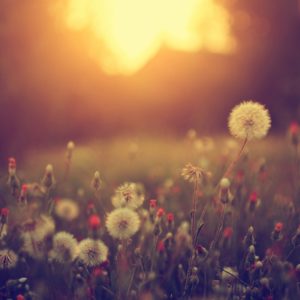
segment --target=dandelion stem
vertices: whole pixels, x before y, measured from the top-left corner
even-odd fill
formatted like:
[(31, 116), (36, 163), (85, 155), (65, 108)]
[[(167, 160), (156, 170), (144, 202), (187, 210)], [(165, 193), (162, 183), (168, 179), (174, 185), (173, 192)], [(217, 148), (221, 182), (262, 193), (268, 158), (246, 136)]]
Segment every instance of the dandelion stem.
[(242, 145), (236, 157), (231, 163), (228, 167), (223, 177), (228, 177), (231, 173), (233, 169), (239, 160), (248, 141), (248, 140), (247, 136), (244, 140)]

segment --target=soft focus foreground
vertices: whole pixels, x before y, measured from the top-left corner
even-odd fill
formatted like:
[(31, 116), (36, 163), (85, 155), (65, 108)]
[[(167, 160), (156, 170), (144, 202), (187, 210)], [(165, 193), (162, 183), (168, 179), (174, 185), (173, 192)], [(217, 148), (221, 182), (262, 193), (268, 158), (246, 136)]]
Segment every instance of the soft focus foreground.
[[(300, 279), (299, 256), (300, 235), (299, 224), (299, 163), (297, 150), (299, 130), (298, 124), (292, 124), (288, 137), (268, 137), (264, 140), (250, 142), (228, 179), (222, 179), (224, 172), (236, 156), (240, 147), (239, 142), (226, 137), (197, 137), (196, 131), (190, 130), (185, 139), (160, 138), (118, 139), (75, 146), (71, 141), (68, 146), (45, 151), (30, 152), (24, 161), (17, 165), (13, 157), (9, 161), (9, 175), (16, 174), (20, 182), (7, 182), (9, 176), (3, 169), (1, 173), (1, 246), (0, 259), (1, 297), (16, 299), (75, 299), (187, 299), (192, 297), (199, 299), (298, 299), (300, 295), (299, 286)], [(190, 175), (192, 164), (200, 168), (202, 180), (193, 196), (193, 186), (180, 175)], [(196, 234), (191, 233), (190, 218), (193, 197), (196, 197)]]

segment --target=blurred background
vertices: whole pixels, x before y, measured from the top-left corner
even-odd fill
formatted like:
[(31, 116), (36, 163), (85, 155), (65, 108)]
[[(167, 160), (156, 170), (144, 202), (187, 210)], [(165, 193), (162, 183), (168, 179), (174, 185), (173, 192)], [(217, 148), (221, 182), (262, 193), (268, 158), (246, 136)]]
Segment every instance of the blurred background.
[(232, 106), (244, 99), (255, 99), (267, 105), (271, 112), (273, 123), (273, 133), (284, 131), (291, 120), (297, 120), (300, 116), (299, 102), (300, 96), (300, 6), (297, 0), (167, 0), (163, 1), (111, 0), (0, 0), (0, 7), (0, 148), (2, 155), (15, 155), (29, 147), (43, 147), (66, 142), (71, 139), (78, 141), (127, 135), (183, 135), (190, 128), (194, 128), (203, 135), (226, 133), (227, 116)]

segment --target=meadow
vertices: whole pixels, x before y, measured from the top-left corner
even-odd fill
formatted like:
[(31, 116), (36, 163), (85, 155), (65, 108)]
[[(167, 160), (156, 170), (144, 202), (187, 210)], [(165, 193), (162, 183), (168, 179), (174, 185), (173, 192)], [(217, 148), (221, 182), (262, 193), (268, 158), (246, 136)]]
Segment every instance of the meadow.
[[(195, 130), (190, 130), (185, 137), (123, 137), (107, 140), (63, 145), (48, 149), (30, 150), (19, 162), (17, 157), (8, 159), (8, 170), (1, 170), (0, 197), (1, 216), (0, 229), (1, 244), (0, 257), (0, 299), (247, 299), (280, 299), (291, 300), (300, 298), (300, 237), (299, 164), (298, 141), (294, 129), (285, 136), (268, 136), (262, 140), (252, 141), (248, 143), (228, 178), (224, 179), (224, 173), (239, 151), (241, 142), (229, 136), (198, 136)], [(189, 181), (185, 174), (192, 169), (200, 174), (199, 182)]]

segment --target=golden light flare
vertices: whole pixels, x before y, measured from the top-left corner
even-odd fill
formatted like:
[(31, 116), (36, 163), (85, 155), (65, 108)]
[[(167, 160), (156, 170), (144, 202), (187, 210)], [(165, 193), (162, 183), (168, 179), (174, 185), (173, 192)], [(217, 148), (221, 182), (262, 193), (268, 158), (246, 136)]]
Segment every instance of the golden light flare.
[(228, 11), (214, 0), (67, 0), (66, 21), (68, 27), (75, 30), (88, 32), (93, 38), (88, 40), (88, 48), (92, 57), (97, 60), (105, 72), (112, 74), (120, 74), (129, 75), (139, 71), (163, 46), (174, 50), (195, 52), (204, 49), (211, 52), (226, 53), (233, 51), (235, 46), (235, 42), (230, 29), (231, 18)]

